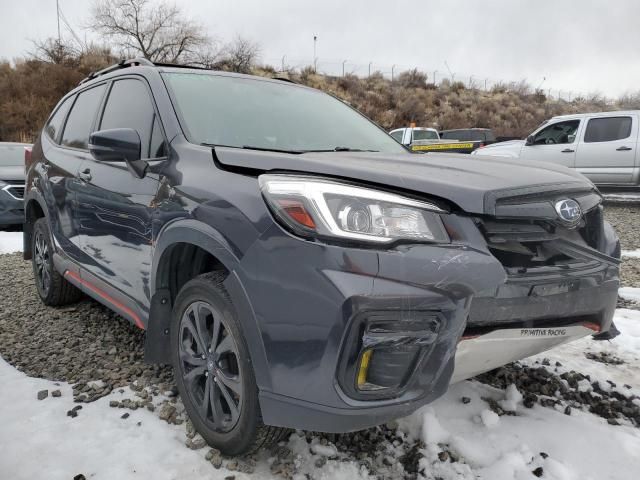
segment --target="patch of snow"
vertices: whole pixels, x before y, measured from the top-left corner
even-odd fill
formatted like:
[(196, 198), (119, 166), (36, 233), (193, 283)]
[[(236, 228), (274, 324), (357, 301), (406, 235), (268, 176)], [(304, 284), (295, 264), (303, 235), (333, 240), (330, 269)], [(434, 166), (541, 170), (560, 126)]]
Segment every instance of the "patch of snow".
[(23, 232), (0, 231), (0, 254), (5, 254), (17, 252), (21, 252), (23, 249)]
[(640, 258), (640, 250), (622, 250), (621, 255), (623, 257), (636, 258)]
[(489, 428), (492, 428), (496, 426), (500, 423), (500, 417), (494, 412), (488, 409), (486, 409), (481, 412), (480, 417), (484, 425)]
[(522, 394), (518, 390), (514, 384), (510, 384), (506, 390), (505, 398), (499, 402), (500, 406), (506, 411), (516, 412), (518, 404), (522, 402), (523, 398)]
[(640, 288), (634, 287), (621, 287), (618, 291), (618, 295), (623, 299), (632, 301), (636, 302), (640, 302)]
[[(427, 441), (420, 464), (425, 470), (427, 479), (482, 479), (517, 480), (534, 478), (531, 472), (539, 467), (543, 467), (543, 478), (550, 480), (616, 480), (636, 478), (640, 468), (640, 430), (631, 426), (609, 426), (605, 420), (592, 414), (576, 410), (569, 416), (555, 410), (536, 405), (531, 409), (520, 409), (517, 416), (503, 416), (489, 429), (474, 419), (491, 414), (481, 397), (493, 397), (500, 391), (472, 380), (452, 385), (445, 396), (399, 423), (401, 430), (406, 425), (421, 423), (427, 428), (435, 424), (450, 437), (445, 446), (440, 442)], [(439, 460), (438, 455), (444, 447), (459, 457), (462, 464)], [(463, 397), (471, 398), (471, 402), (465, 405), (459, 400)], [(428, 432), (422, 432), (422, 438), (432, 440)], [(443, 435), (435, 435), (435, 439), (440, 440)]]

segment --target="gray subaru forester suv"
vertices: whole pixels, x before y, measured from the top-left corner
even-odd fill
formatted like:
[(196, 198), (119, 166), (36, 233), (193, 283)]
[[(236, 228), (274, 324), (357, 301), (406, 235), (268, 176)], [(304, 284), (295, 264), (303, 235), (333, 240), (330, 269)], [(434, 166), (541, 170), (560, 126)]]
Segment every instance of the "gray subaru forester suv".
[(450, 383), (583, 336), (609, 330), (617, 298), (619, 243), (614, 230), (604, 221), (600, 193), (583, 175), (560, 166), (468, 155), (411, 153), (376, 125), (340, 100), (313, 89), (281, 80), (155, 64), (138, 58), (93, 74), (60, 100), (44, 127), (26, 167), (24, 258), (32, 260), (37, 293), (48, 306), (74, 302), (83, 291), (146, 331), (146, 360), (172, 364), (181, 398), (196, 429), (211, 445), (230, 455), (245, 452), (279, 439), (287, 427), (341, 433), (373, 426), (410, 413), (444, 394)]

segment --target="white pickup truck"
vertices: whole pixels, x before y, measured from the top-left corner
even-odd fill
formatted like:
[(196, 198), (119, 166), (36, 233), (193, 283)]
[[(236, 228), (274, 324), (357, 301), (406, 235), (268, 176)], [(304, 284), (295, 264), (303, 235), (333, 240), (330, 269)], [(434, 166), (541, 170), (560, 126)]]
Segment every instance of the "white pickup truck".
[(544, 161), (559, 164), (576, 169), (598, 185), (639, 185), (640, 177), (640, 157), (637, 153), (640, 115), (640, 111), (616, 111), (558, 116), (546, 121), (524, 140), (516, 140), (492, 144), (474, 151), (472, 155), (480, 156), (484, 155), (514, 157), (524, 160)]

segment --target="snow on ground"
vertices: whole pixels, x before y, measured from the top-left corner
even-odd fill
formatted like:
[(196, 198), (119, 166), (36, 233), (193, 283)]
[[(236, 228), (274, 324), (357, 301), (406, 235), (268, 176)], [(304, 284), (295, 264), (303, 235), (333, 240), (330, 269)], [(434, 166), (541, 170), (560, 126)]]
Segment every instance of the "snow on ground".
[[(557, 369), (559, 373), (572, 370), (591, 376), (592, 381), (598, 380), (601, 385), (607, 385), (606, 380), (610, 380), (617, 384), (617, 388), (622, 389), (624, 384), (630, 385), (633, 390), (625, 389), (625, 394), (634, 393), (640, 396), (640, 310), (617, 309), (613, 320), (622, 334), (611, 341), (594, 341), (590, 336), (558, 347), (554, 349), (528, 358), (523, 363), (533, 365), (536, 361), (541, 362), (545, 358), (549, 360), (552, 368), (557, 361), (563, 365)], [(621, 360), (625, 363), (618, 365), (603, 363), (586, 358), (585, 353), (604, 354)], [(640, 301), (640, 288), (621, 288), (621, 297), (623, 290), (635, 290)]]
[(623, 250), (621, 253), (622, 257), (635, 258), (640, 258), (640, 250)]
[(0, 254), (12, 253), (24, 250), (23, 249), (23, 234), (21, 231), (17, 232), (9, 231), (0, 231)]
[[(523, 408), (521, 395), (513, 386), (503, 391), (473, 381), (453, 385), (445, 396), (408, 417), (398, 421), (399, 429), (409, 440), (422, 439), (426, 445), (421, 463), (428, 479), (455, 479), (520, 480), (534, 478), (531, 472), (541, 467), (546, 480), (623, 480), (637, 478), (640, 471), (640, 429), (627, 426), (609, 426), (603, 418), (576, 410), (570, 415), (538, 405), (531, 409)], [(65, 415), (73, 407), (71, 386), (25, 376), (0, 359), (0, 465), (5, 477), (14, 480), (37, 478), (69, 479), (80, 473), (92, 479), (221, 479), (233, 474), (237, 480), (272, 478), (266, 452), (259, 460), (253, 475), (214, 469), (204, 458), (207, 449), (193, 451), (184, 447), (184, 427), (167, 424), (146, 410), (127, 411), (129, 418), (120, 419), (125, 410), (109, 408), (109, 401), (121, 399), (131, 393), (126, 388), (124, 394), (117, 391), (95, 402), (84, 405), (75, 419)], [(615, 322), (623, 335), (610, 342), (596, 342), (589, 337), (528, 359), (527, 364), (543, 358), (561, 362), (564, 370), (573, 369), (597, 378), (630, 385), (639, 393), (640, 311), (620, 309), (616, 313)], [(354, 462), (329, 460), (321, 470), (314, 466), (314, 455), (333, 446), (308, 445), (304, 438), (294, 434), (288, 444), (296, 456), (300, 471), (319, 479), (368, 479), (369, 475)], [(607, 365), (585, 358), (585, 352), (608, 352), (624, 361), (622, 365)], [(496, 399), (506, 410), (515, 411), (515, 416), (496, 416), (482, 397)], [(45, 389), (62, 391), (62, 397), (37, 400), (37, 392)], [(442, 461), (443, 449), (460, 458), (459, 462)], [(467, 397), (472, 401), (464, 405), (461, 397)]]

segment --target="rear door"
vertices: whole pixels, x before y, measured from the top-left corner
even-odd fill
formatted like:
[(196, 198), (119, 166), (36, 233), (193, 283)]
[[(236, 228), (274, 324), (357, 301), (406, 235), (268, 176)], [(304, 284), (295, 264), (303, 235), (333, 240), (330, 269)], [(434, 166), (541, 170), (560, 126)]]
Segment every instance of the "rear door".
[(145, 80), (139, 77), (127, 77), (113, 81), (96, 130), (104, 130), (118, 128), (131, 128), (137, 131), (140, 137), (142, 158), (148, 160), (149, 166), (146, 176), (140, 180), (128, 170), (125, 162), (106, 162), (89, 158), (80, 167), (85, 180), (78, 194), (78, 201), (81, 213), (80, 227), (82, 248), (85, 260), (84, 267), (93, 275), (131, 298), (142, 302), (137, 305), (147, 310), (150, 284), (152, 229), (152, 215), (156, 208), (155, 197), (159, 185), (157, 172), (166, 157), (166, 141), (150, 90)]
[(575, 163), (577, 147), (577, 138), (579, 134), (582, 122), (580, 119), (559, 120), (545, 126), (533, 134), (533, 143), (530, 145), (524, 145), (520, 153), (520, 158), (526, 160), (550, 162), (566, 166), (571, 168), (575, 167)]
[(638, 117), (634, 114), (623, 114), (604, 117), (600, 116), (587, 117), (585, 130), (581, 136), (576, 159), (576, 168), (595, 183), (602, 184), (628, 184), (633, 183), (636, 154), (636, 146), (638, 134)]

